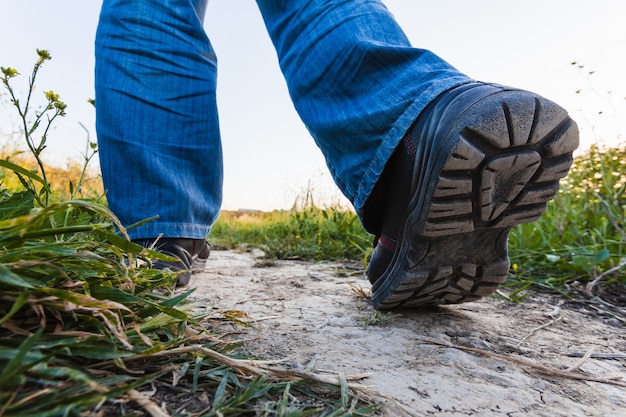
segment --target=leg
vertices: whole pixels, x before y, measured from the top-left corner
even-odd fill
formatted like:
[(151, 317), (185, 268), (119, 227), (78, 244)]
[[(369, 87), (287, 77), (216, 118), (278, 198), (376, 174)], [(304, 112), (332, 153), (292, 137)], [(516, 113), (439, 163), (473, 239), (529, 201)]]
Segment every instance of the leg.
[(216, 104), (216, 59), (202, 25), (206, 1), (186, 0), (104, 0), (96, 38), (96, 101), (97, 125), (102, 173), (110, 207), (126, 226), (157, 215), (158, 219), (129, 231), (132, 238), (153, 238), (157, 236), (204, 239), (218, 214), (221, 201), (222, 173), (222, 156)]
[[(296, 109), (325, 156), (331, 173), (335, 181), (363, 218), (363, 207), (391, 154), (423, 108), (444, 90), (472, 81), (430, 51), (413, 48), (393, 17), (379, 0), (257, 0), (270, 35), (276, 48), (280, 64)], [(377, 232), (368, 220), (364, 218), (364, 224), (371, 232)]]
[(471, 301), (494, 292), (508, 274), (507, 237), (511, 226), (537, 219), (558, 189), (558, 180), (566, 175), (579, 140), (576, 125), (560, 107), (540, 96), (511, 88), (474, 82), (430, 52), (412, 48), (390, 15), (378, 0), (287, 0), (283, 1), (257, 0), (272, 38), (296, 108), (325, 155), (333, 178), (355, 207), (366, 229), (377, 235), (377, 244), (368, 269), (374, 306), (385, 309)]
[(186, 284), (190, 277), (189, 269), (202, 267), (210, 251), (205, 239), (218, 214), (221, 202), (222, 172), (222, 156), (216, 104), (216, 58), (202, 25), (207, 0), (104, 0), (96, 38), (96, 65), (95, 76), (97, 127), (102, 173), (109, 205), (126, 227), (157, 215), (157, 219), (128, 231), (131, 238), (180, 259), (177, 263), (156, 263), (154, 267), (186, 272), (179, 275), (179, 284)]

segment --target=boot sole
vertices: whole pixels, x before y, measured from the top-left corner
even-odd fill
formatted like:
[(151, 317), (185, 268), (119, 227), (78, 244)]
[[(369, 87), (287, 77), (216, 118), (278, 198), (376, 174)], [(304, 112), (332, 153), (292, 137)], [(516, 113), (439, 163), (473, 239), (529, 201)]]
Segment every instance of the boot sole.
[(512, 226), (537, 220), (545, 211), (547, 202), (554, 198), (559, 188), (559, 180), (566, 176), (573, 161), (572, 154), (578, 145), (578, 129), (565, 110), (547, 99), (526, 91), (503, 90), (483, 98), (466, 108), (451, 125), (444, 138), (429, 138), (414, 168), (415, 189), (390, 267), (376, 282), (372, 289), (372, 304), (382, 310), (468, 302), (493, 294), (507, 278), (510, 264), (507, 251), (508, 234)]

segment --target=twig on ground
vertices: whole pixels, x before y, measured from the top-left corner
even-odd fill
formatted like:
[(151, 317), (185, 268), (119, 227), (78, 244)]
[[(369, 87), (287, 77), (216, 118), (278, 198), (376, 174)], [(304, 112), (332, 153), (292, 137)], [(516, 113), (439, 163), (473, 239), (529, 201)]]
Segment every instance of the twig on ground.
[(284, 317), (279, 315), (274, 315), (272, 316), (267, 316), (256, 318), (251, 319), (251, 322), (258, 322), (267, 320), (278, 319)]
[[(207, 356), (233, 369), (253, 375), (265, 375), (281, 379), (302, 380), (341, 387), (343, 384), (352, 391), (361, 393), (366, 401), (376, 402), (376, 398), (386, 400), (393, 404), (406, 415), (412, 417), (419, 417), (413, 411), (390, 396), (374, 389), (370, 386), (347, 382), (364, 379), (370, 376), (365, 374), (351, 375), (324, 375), (304, 370), (292, 370), (280, 368), (273, 365), (285, 362), (282, 360), (276, 360), (268, 361), (231, 358), (216, 351), (200, 345), (192, 345), (159, 352), (147, 355), (139, 355), (120, 359), (125, 363), (157, 357), (177, 356), (187, 353), (193, 353)], [(151, 414), (155, 417), (167, 416), (165, 415)], [(140, 403), (145, 409), (146, 405)]]
[(565, 370), (565, 372), (572, 372), (577, 370), (586, 362), (587, 362), (593, 353), (595, 347), (591, 347), (583, 356), (580, 361), (579, 361), (575, 364)]
[(501, 289), (497, 289), (499, 290), (496, 290), (496, 294), (504, 298), (509, 301), (511, 301), (511, 299), (508, 294), (507, 294), (503, 291)]
[[(339, 378), (332, 377), (304, 371), (283, 369), (272, 366), (286, 361), (284, 360), (267, 360), (235, 359), (220, 353), (212, 349), (199, 345), (191, 345), (143, 355), (137, 355), (119, 359), (126, 364), (138, 361), (143, 361), (151, 358), (177, 356), (187, 353), (200, 354), (216, 360), (222, 364), (237, 370), (253, 375), (258, 376), (263, 375), (282, 378), (295, 379), (302, 379), (314, 382), (318, 382), (336, 386), (340, 386)], [(363, 385), (353, 384), (348, 384), (348, 388), (360, 391), (367, 391), (369, 387)], [(363, 379), (363, 375), (346, 376), (347, 379), (352, 380)], [(114, 361), (108, 361), (98, 364), (99, 368), (113, 362)]]
[(544, 324), (533, 329), (523, 338), (514, 346), (518, 347), (524, 342), (538, 331), (550, 326), (558, 321), (563, 319), (563, 315), (559, 315), (558, 317)]
[[(617, 320), (621, 322), (626, 324), (626, 310), (619, 307), (606, 301), (605, 301), (598, 297), (593, 298), (595, 299), (585, 302), (584, 300), (582, 303), (587, 305), (602, 314), (608, 315)], [(598, 304), (602, 307), (597, 306), (593, 304)], [(619, 315), (615, 313), (619, 313)]]
[(568, 379), (601, 383), (619, 386), (626, 387), (626, 381), (622, 381), (623, 376), (611, 377), (601, 377), (589, 376), (540, 364), (524, 359), (516, 358), (480, 349), (465, 347), (441, 342), (429, 339), (420, 339), (425, 343), (446, 347), (477, 354), (483, 356), (495, 358), (505, 361), (515, 363), (519, 365), (533, 369), (541, 373)]
[[(626, 354), (624, 353), (592, 353), (589, 358), (596, 359), (614, 360), (617, 359), (626, 359)], [(583, 357), (588, 353), (578, 352), (574, 352), (569, 354), (565, 356), (572, 357)]]

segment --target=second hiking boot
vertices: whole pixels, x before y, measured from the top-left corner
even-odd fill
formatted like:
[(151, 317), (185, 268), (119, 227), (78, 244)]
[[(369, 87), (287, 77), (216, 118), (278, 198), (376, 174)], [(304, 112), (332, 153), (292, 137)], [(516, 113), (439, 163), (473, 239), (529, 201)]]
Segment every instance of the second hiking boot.
[(158, 239), (143, 239), (135, 240), (135, 242), (145, 247), (170, 256), (180, 260), (177, 262), (173, 262), (158, 260), (151, 265), (155, 269), (167, 269), (178, 274), (177, 286), (187, 286), (193, 274), (200, 272), (204, 269), (210, 252), (210, 247), (206, 240), (202, 239), (172, 238), (160, 238)]

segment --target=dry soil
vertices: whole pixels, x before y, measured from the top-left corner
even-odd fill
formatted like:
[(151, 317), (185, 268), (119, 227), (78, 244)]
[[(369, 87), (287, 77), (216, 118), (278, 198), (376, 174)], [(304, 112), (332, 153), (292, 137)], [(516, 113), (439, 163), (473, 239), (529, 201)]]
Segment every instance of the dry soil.
[[(376, 312), (363, 294), (369, 292), (369, 285), (362, 272), (341, 264), (294, 261), (266, 261), (254, 252), (213, 251), (205, 271), (194, 276), (193, 285), (198, 288), (192, 297), (199, 310), (213, 314), (233, 310), (245, 313), (244, 320), (254, 324), (249, 328), (227, 323), (240, 338), (247, 340), (245, 349), (267, 359), (283, 359), (285, 368), (302, 369), (313, 365), (317, 374), (366, 376), (357, 382), (367, 387), (385, 404), (382, 413), (387, 416), (417, 415), (458, 416), (626, 416), (626, 340), (624, 322), (587, 309), (584, 304), (566, 303), (562, 297), (536, 294), (519, 303), (496, 298), (488, 298), (478, 302), (418, 311), (405, 311), (383, 314)], [(579, 357), (593, 351), (591, 358)]]

